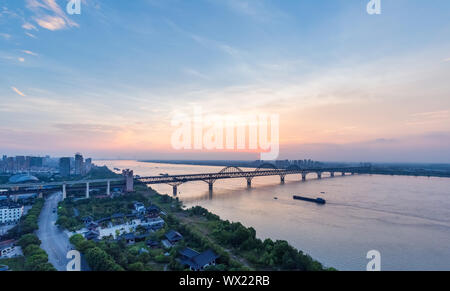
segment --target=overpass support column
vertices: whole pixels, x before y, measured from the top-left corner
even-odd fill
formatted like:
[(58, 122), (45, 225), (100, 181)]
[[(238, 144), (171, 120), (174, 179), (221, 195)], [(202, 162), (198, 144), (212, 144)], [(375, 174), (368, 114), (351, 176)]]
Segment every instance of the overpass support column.
[(347, 174), (344, 172), (342, 172), (342, 176), (345, 176)]
[(87, 182), (86, 185), (86, 198), (90, 198), (90, 191), (89, 182)]
[(306, 181), (306, 179), (307, 173), (302, 173), (302, 181)]
[(62, 191), (63, 199), (64, 201), (67, 197), (66, 186), (66, 184), (63, 184), (62, 187)]
[(110, 196), (110, 180), (108, 180), (107, 183), (107, 187), (106, 192), (107, 196)]
[(317, 172), (318, 179), (322, 179), (322, 173), (321, 172)]
[(126, 169), (128, 170), (123, 170), (122, 174), (124, 175), (126, 180), (126, 184), (125, 191), (128, 192), (134, 192), (134, 175), (133, 170), (132, 170)]
[(335, 177), (335, 172), (331, 172), (330, 175), (331, 177)]

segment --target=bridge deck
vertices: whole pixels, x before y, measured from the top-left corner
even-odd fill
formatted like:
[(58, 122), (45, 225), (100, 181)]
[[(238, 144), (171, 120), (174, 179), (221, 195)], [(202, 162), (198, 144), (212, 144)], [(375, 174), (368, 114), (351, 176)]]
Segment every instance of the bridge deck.
[(180, 175), (159, 176), (141, 177), (136, 180), (146, 184), (167, 184), (179, 182), (200, 181), (207, 181), (223, 179), (240, 178), (250, 178), (262, 176), (284, 176), (292, 174), (296, 174), (334, 172), (357, 173), (366, 172), (364, 168), (332, 168), (310, 169), (299, 169), (287, 170), (283, 169), (279, 170), (268, 170), (246, 171), (223, 172), (215, 173), (190, 174)]

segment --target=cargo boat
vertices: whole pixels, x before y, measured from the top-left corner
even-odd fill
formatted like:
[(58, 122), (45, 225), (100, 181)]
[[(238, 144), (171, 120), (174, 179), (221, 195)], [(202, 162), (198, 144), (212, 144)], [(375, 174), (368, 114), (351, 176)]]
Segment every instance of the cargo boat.
[(311, 202), (323, 205), (327, 203), (326, 202), (325, 200), (321, 198), (317, 198), (315, 199), (306, 197), (298, 196), (294, 195), (293, 198), (296, 200), (300, 200), (304, 201)]

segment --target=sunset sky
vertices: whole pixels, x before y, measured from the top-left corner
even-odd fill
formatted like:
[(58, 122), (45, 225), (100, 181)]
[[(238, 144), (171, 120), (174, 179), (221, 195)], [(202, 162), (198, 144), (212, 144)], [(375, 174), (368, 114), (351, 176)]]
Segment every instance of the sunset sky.
[(82, 0), (82, 15), (67, 15), (66, 9), (67, 0), (0, 0), (0, 154), (31, 154), (70, 155), (78, 151), (95, 158), (179, 159), (257, 159), (257, 154), (245, 152), (174, 151), (171, 146), (172, 118), (177, 111), (192, 114), (194, 106), (201, 106), (205, 114), (231, 115), (280, 114), (281, 158), (298, 159), (308, 158), (331, 161), (450, 162), (450, 1), (382, 0), (382, 15), (369, 15), (366, 11), (367, 0), (341, 0), (325, 1), (297, 0)]

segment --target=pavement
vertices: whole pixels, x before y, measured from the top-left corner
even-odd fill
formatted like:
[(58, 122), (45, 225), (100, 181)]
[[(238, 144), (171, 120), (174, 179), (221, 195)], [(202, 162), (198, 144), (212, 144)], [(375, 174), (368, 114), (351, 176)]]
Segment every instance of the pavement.
[[(51, 194), (46, 200), (40, 215), (38, 223), (39, 227), (37, 234), (40, 240), (42, 241), (41, 248), (45, 250), (49, 257), (49, 262), (59, 271), (67, 271), (67, 265), (70, 260), (66, 258), (68, 252), (75, 249), (70, 242), (67, 233), (59, 229), (57, 225), (55, 225), (57, 218), (57, 213), (52, 211), (58, 207), (58, 203), (62, 200), (62, 192)], [(84, 262), (81, 265), (81, 271), (88, 270)]]

